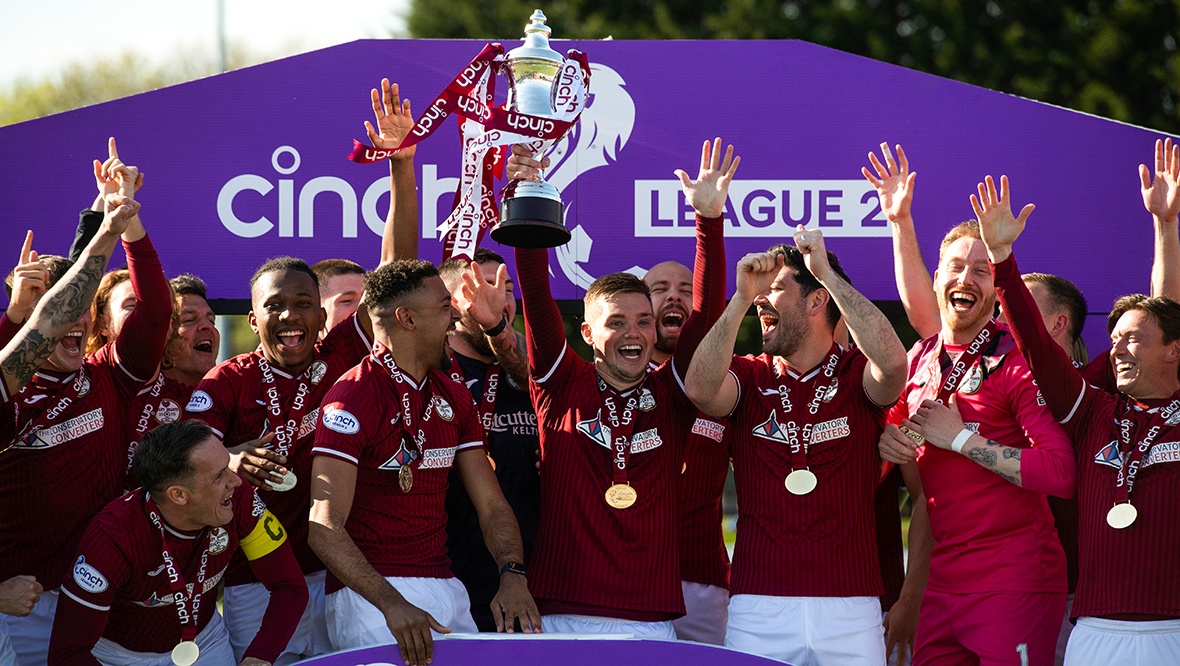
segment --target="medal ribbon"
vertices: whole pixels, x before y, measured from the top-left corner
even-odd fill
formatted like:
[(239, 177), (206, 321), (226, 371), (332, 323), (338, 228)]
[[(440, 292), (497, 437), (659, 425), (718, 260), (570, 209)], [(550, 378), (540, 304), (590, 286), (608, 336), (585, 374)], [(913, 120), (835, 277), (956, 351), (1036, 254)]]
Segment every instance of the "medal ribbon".
[(827, 392), (837, 384), (835, 377), (842, 349), (834, 343), (822, 367), (823, 382), (817, 377), (813, 382), (814, 387), (811, 400), (806, 406), (810, 418), (801, 418), (797, 421), (791, 418), (794, 410), (788, 396), (789, 391), (784, 382), (787, 378), (786, 374), (779, 366), (777, 360), (771, 364), (776, 377), (780, 382), (779, 391), (780, 403), (779, 420), (786, 426), (792, 471), (807, 468), (807, 462), (814, 426), (818, 419), (819, 406)]
[[(152, 402), (145, 399), (145, 404), (136, 428), (136, 434), (141, 437), (146, 431), (153, 412)], [(162, 372), (158, 372), (156, 380), (147, 392), (153, 397), (159, 397), (165, 380), (165, 377)]]
[[(479, 418), (486, 432), (490, 432), (494, 421), (494, 411), (497, 398), (500, 366), (498, 362), (494, 361), (488, 366), (482, 386), (482, 393), (479, 406)], [(450, 376), (456, 381), (466, 386), (466, 379), (461, 367), (453, 352), (451, 356)]]
[[(164, 526), (155, 501), (149, 495), (146, 504), (149, 517), (161, 534), (161, 550), (181, 628), (182, 641), (193, 641), (197, 635), (200, 607), (206, 575), (209, 550), (207, 542), (202, 554), (199, 567), (191, 599), (187, 598), (187, 586), (175, 565), (175, 561), (167, 545)], [(197, 538), (207, 540), (206, 533), (203, 531)]]
[[(1129, 503), (1132, 490), (1143, 459), (1162, 433), (1166, 430), (1170, 432), (1174, 427), (1164, 428), (1166, 421), (1180, 411), (1180, 399), (1174, 399), (1166, 406), (1145, 412), (1134, 410), (1126, 396), (1120, 399), (1122, 416), (1115, 421), (1120, 443), (1120, 451), (1123, 455), (1122, 464), (1116, 480), (1115, 497), (1115, 504)], [(1135, 418), (1138, 414), (1148, 418)], [(1137, 443), (1132, 449), (1132, 444), (1136, 439)]]
[[(934, 398), (939, 404), (946, 404), (952, 394), (956, 393), (959, 386), (970, 370), (982, 355), (988, 343), (996, 338), (998, 331), (994, 320), (990, 320), (975, 338), (953, 363), (945, 364), (941, 377), (941, 384)], [(940, 339), (938, 358), (940, 362), (945, 356), (949, 361), (949, 356), (945, 350)]]
[(258, 366), (262, 374), (262, 383), (267, 400), (267, 412), (279, 422), (274, 426), (275, 437), (273, 441), (275, 451), (284, 456), (289, 458), (300, 425), (306, 412), (312, 404), (310, 400), (310, 386), (307, 380), (314, 363), (310, 366), (298, 377), (299, 383), (292, 401), (292, 407), (284, 414), (281, 406), (276, 377), (269, 363), (261, 354), (258, 359)]
[(489, 43), (452, 81), (434, 100), (396, 149), (378, 150), (355, 141), (349, 160), (360, 163), (370, 163), (386, 159), (432, 135), (452, 113), (461, 117), (459, 130), (463, 148), (463, 167), (451, 214), (437, 230), (444, 235), (444, 260), (453, 257), (472, 257), (480, 237), (499, 220), (492, 188), (493, 174), (500, 175), (506, 155), (504, 147), (514, 144), (523, 144), (538, 155), (567, 132), (577, 120), (587, 100), (590, 69), (585, 54), (571, 50), (559, 73), (554, 93), (557, 118), (550, 118), (515, 112), (504, 107), (494, 107), (494, 74), (502, 62), (504, 50), (499, 43)]
[(418, 455), (418, 460), (421, 461), (425, 442), (424, 426), (431, 418), (434, 408), (433, 393), (429, 373), (423, 381), (422, 392), (426, 407), (421, 417), (413, 420), (410, 396), (412, 383), (397, 366), (388, 348), (380, 343), (375, 343), (372, 355), (374, 361), (387, 369), (401, 404), (404, 439), (409, 439)]
[(598, 376), (597, 380), (601, 406), (600, 416), (609, 426), (611, 438), (610, 445), (613, 456), (612, 465), (612, 483), (628, 485), (627, 476), (631, 439), (635, 428), (635, 414), (646, 379), (633, 389), (624, 406), (620, 415), (615, 398), (622, 398)]
[[(58, 400), (52, 408), (48, 407), (49, 399), (42, 401), (47, 407), (28, 421), (18, 436), (14, 438), (13, 444), (18, 443), (27, 436), (50, 425), (58, 418), (65, 414), (69, 405), (76, 403), (82, 388), (88, 384), (84, 363), (79, 369), (74, 377), (56, 396)], [(23, 395), (28, 385), (18, 394)], [(18, 411), (22, 403), (18, 402)]]

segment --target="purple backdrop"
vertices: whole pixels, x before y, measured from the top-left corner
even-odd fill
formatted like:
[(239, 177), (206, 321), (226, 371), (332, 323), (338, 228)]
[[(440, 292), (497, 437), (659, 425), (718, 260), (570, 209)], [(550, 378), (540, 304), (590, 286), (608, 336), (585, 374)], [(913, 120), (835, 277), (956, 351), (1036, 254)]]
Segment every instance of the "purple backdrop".
[[(553, 639), (532, 639), (521, 636), (509, 638), (441, 640), (435, 642), (433, 663), (442, 665), (451, 664), (561, 664), (565, 666), (599, 666), (603, 664), (676, 664), (680, 666), (768, 666), (783, 663), (735, 651), (701, 644), (653, 640)], [(404, 663), (395, 644), (348, 651), (311, 659), (301, 663), (311, 666), (400, 666)]]
[[(1032, 200), (1039, 206), (1018, 249), (1022, 269), (1062, 274), (1080, 285), (1094, 313), (1105, 312), (1115, 296), (1149, 287), (1152, 232), (1138, 192), (1137, 164), (1151, 160), (1154, 132), (900, 68), (802, 42), (555, 42), (556, 49), (584, 49), (595, 64), (590, 105), (548, 176), (563, 191), (574, 242), (555, 252), (553, 287), (558, 298), (580, 298), (590, 280), (609, 271), (646, 268), (670, 257), (690, 264), (693, 246), (691, 220), (685, 213), (673, 169), (695, 171), (702, 139), (718, 135), (736, 145), (744, 160), (731, 192), (728, 252), (731, 260), (787, 238), (795, 220), (823, 228), (859, 288), (873, 299), (896, 299), (887, 226), (859, 169), (882, 140), (905, 145), (918, 175), (914, 212), (928, 265), (934, 266), (938, 239), (951, 224), (973, 216), (967, 197), (986, 173), (1010, 175), (1017, 206)], [(38, 251), (65, 253), (78, 211), (94, 199), (90, 160), (105, 157), (105, 136), (116, 135), (123, 157), (146, 172), (142, 214), (170, 274), (191, 270), (206, 279), (213, 298), (245, 298), (248, 275), (267, 257), (288, 253), (313, 261), (338, 255), (374, 266), (388, 200), (386, 167), (353, 165), (344, 158), (371, 114), (368, 90), (386, 76), (397, 82), (418, 113), (483, 45), (474, 41), (365, 40), (0, 129), (0, 145), (10, 169), (0, 199), (8, 239), (2, 261), (16, 261), (23, 228), (34, 228)], [(460, 164), (457, 133), (451, 119), (447, 128), (419, 148), (417, 162), (424, 228), (423, 258), (440, 257), (432, 229), (446, 216)], [(1101, 316), (1086, 326), (1092, 346), (1106, 338)]]

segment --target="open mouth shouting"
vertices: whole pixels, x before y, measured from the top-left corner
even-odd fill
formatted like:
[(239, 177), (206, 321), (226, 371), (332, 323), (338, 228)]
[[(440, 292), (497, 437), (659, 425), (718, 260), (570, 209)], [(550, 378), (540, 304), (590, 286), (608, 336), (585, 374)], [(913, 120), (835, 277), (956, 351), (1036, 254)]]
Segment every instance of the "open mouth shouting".
[(780, 319), (778, 315), (774, 310), (767, 308), (759, 308), (758, 315), (762, 331), (763, 341), (772, 339), (775, 333)]
[(671, 305), (661, 315), (658, 321), (661, 332), (666, 336), (678, 336), (687, 318), (687, 313), (684, 312), (683, 308), (677, 305)]
[(638, 344), (626, 344), (620, 346), (618, 349), (620, 357), (626, 360), (635, 361), (641, 360), (643, 356), (643, 346)]
[(212, 338), (205, 338), (203, 339), (195, 340), (191, 346), (192, 350), (201, 353), (215, 353), (216, 351)]
[(950, 292), (948, 299), (949, 306), (955, 313), (964, 314), (971, 311), (978, 301), (978, 296), (960, 289), (955, 289)]
[(66, 334), (59, 343), (61, 348), (69, 358), (80, 357), (84, 353), (83, 331), (80, 329), (75, 329)]
[(305, 330), (299, 329), (284, 329), (277, 332), (275, 336), (281, 352), (290, 353), (296, 353), (302, 350), (307, 342), (308, 336)]

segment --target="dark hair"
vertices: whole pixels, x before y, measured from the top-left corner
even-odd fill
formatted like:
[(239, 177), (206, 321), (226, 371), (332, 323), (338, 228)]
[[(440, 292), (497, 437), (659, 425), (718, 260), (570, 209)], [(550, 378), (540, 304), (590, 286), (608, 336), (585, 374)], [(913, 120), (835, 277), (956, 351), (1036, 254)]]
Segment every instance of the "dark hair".
[(1047, 290), (1052, 308), (1057, 312), (1066, 314), (1069, 320), (1067, 334), (1074, 348), (1071, 354), (1077, 360), (1085, 363), (1088, 359), (1088, 355), (1081, 337), (1087, 311), (1087, 304), (1083, 295), (1077, 287), (1069, 280), (1055, 275), (1035, 272), (1025, 274), (1021, 277), (1026, 283), (1043, 285)]
[(183, 273), (171, 279), (170, 283), (174, 292), (177, 297), (188, 295), (198, 296), (207, 300), (207, 289), (205, 284), (202, 279), (197, 276), (187, 273)]
[(171, 484), (188, 482), (195, 471), (191, 461), (192, 450), (215, 434), (211, 428), (201, 421), (193, 420), (163, 424), (146, 433), (134, 453), (133, 472), (144, 487), (152, 494), (160, 494)]
[(1142, 302), (1148, 300), (1148, 296), (1141, 294), (1132, 294), (1117, 298), (1108, 317), (1108, 335), (1112, 334), (1115, 327), (1118, 321), (1125, 312)]
[(416, 291), (425, 279), (440, 275), (438, 270), (431, 262), (418, 260), (395, 260), (369, 272), (364, 281), (364, 304), (375, 314), (382, 313), (391, 314), (405, 296)]
[[(800, 286), (801, 295), (805, 297), (819, 289), (824, 289), (823, 285), (818, 281), (806, 266), (804, 255), (795, 247), (779, 243), (769, 248), (767, 252), (784, 256), (784, 264), (793, 270), (796, 283)], [(830, 296), (826, 309), (827, 320), (830, 326), (834, 328), (840, 319), (841, 315), (838, 305)], [(831, 268), (845, 281), (852, 284), (842, 267), (836, 255), (832, 251), (827, 251), (828, 261)]]
[[(72, 265), (72, 262), (67, 258), (57, 255), (46, 254), (38, 256), (38, 262), (42, 264), (46, 269), (49, 275), (49, 283), (46, 288), (47, 290), (63, 277)], [(6, 293), (8, 298), (11, 299), (13, 294), (14, 271), (10, 271), (6, 277), (4, 283)]]
[(588, 304), (592, 301), (609, 296), (622, 293), (638, 293), (650, 298), (650, 289), (647, 284), (633, 274), (622, 272), (615, 272), (600, 277), (591, 284), (584, 296), (584, 304)]
[(316, 273), (301, 259), (286, 256), (269, 259), (257, 269), (251, 278), (249, 284), (250, 290), (252, 294), (256, 283), (266, 273), (277, 271), (293, 271), (303, 273), (309, 276), (317, 286), (317, 292), (319, 283)]
[(1166, 297), (1158, 296), (1140, 300), (1128, 306), (1125, 311), (1139, 310), (1143, 312), (1153, 320), (1160, 328), (1163, 334), (1163, 342), (1167, 344), (1180, 339), (1180, 304)]
[[(440, 275), (450, 290), (455, 285), (455, 281), (461, 273), (469, 269), (471, 262), (464, 259), (451, 258), (439, 265), (438, 270)], [(489, 262), (494, 262), (498, 264), (506, 264), (505, 259), (499, 253), (483, 248), (478, 248), (474, 254), (473, 260), (478, 264)]]
[(337, 258), (328, 258), (315, 263), (309, 267), (317, 277), (317, 282), (321, 291), (325, 289), (330, 278), (340, 275), (359, 275), (364, 276), (366, 272), (362, 266), (350, 260)]
[(939, 256), (940, 260), (946, 248), (961, 238), (966, 237), (981, 240), (981, 236), (979, 224), (977, 220), (968, 220), (960, 223), (951, 228), (944, 237), (939, 246)]

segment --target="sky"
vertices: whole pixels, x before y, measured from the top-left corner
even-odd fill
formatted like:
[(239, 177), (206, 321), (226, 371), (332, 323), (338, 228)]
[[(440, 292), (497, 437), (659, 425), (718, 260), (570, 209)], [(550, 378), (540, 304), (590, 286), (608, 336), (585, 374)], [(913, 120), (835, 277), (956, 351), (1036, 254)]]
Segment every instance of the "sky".
[[(111, 58), (130, 51), (144, 55), (154, 63), (162, 63), (179, 50), (201, 49), (213, 55), (217, 47), (217, 0), (154, 1), (132, 0), (106, 4), (92, 0), (0, 0), (0, 88), (20, 79), (37, 80), (54, 74), (70, 63)], [(243, 45), (252, 53), (272, 59), (360, 39), (404, 35), (403, 15), (410, 0), (222, 0), (225, 5), (225, 26), (227, 41)]]

